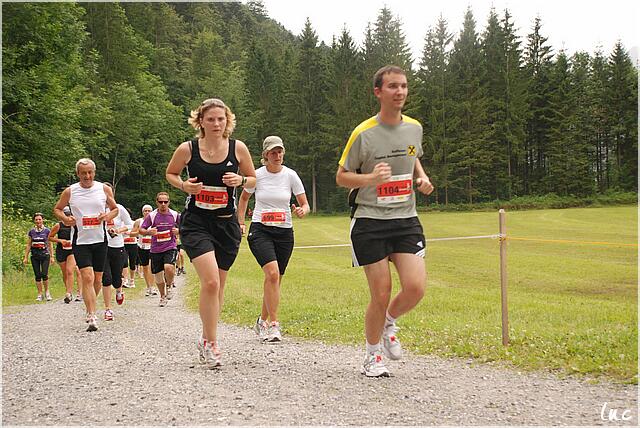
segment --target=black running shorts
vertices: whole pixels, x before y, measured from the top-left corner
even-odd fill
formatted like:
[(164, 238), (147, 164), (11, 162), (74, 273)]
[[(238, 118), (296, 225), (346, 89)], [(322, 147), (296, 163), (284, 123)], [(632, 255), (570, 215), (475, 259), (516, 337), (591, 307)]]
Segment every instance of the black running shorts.
[(249, 247), (255, 258), (261, 267), (272, 261), (277, 261), (280, 275), (284, 275), (287, 266), (293, 250), (294, 244), (294, 234), (292, 228), (282, 228), (274, 226), (267, 226), (257, 222), (251, 224), (247, 239)]
[(160, 253), (151, 253), (151, 270), (153, 274), (154, 274), (164, 271), (164, 266), (168, 264), (175, 264), (177, 259), (177, 249), (171, 249)]
[(102, 242), (91, 244), (75, 244), (72, 249), (78, 268), (81, 269), (88, 267), (93, 267), (94, 272), (103, 272), (107, 254), (107, 243), (106, 240)]
[(68, 249), (68, 250), (63, 249), (61, 245), (57, 245), (55, 250), (56, 254), (56, 260), (59, 264), (60, 263), (66, 262), (67, 258), (71, 255), (73, 255), (72, 249)]
[(225, 218), (210, 216), (204, 216), (200, 214), (186, 211), (181, 214), (180, 232), (182, 247), (186, 252), (190, 259), (192, 260), (206, 253), (213, 251), (219, 268), (223, 270), (228, 271), (234, 262), (238, 252), (242, 234), (235, 215)]
[(363, 266), (377, 262), (394, 253), (404, 253), (415, 254), (424, 258), (426, 247), (426, 243), (422, 227), (417, 217), (383, 220), (364, 218), (353, 218), (351, 224), (351, 234), (353, 266)]
[(150, 250), (146, 249), (141, 249), (143, 248), (138, 247), (138, 257), (139, 265), (144, 266), (148, 266), (150, 261)]

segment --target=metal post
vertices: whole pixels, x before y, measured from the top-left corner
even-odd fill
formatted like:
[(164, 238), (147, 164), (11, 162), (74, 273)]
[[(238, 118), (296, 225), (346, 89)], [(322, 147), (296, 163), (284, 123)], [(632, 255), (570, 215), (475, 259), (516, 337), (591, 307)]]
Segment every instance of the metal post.
[(507, 285), (507, 262), (506, 253), (507, 249), (506, 234), (506, 215), (504, 209), (499, 209), (499, 216), (500, 250), (500, 267), (501, 289), (502, 326), (502, 343), (505, 347), (509, 344), (508, 323)]

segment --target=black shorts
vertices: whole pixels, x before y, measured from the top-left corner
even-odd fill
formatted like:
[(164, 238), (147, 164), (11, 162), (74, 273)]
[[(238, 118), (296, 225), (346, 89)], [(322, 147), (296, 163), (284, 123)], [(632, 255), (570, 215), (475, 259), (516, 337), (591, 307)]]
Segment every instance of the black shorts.
[(149, 265), (150, 257), (150, 250), (144, 249), (138, 247), (138, 257), (139, 265), (144, 266), (145, 266)]
[(68, 249), (68, 250), (63, 249), (61, 245), (57, 245), (55, 250), (56, 254), (56, 260), (59, 264), (60, 263), (66, 262), (67, 258), (71, 255), (73, 255), (73, 251), (72, 249)]
[(293, 250), (294, 244), (294, 234), (292, 228), (282, 228), (274, 226), (267, 226), (261, 223), (251, 223), (247, 239), (250, 250), (261, 267), (272, 261), (277, 261), (280, 275), (284, 275), (287, 266)]
[(151, 270), (153, 274), (155, 274), (163, 271), (166, 264), (175, 264), (177, 257), (177, 249), (172, 249), (164, 252), (158, 253), (151, 253)]
[(350, 234), (352, 245), (353, 266), (364, 266), (377, 262), (394, 253), (406, 253), (415, 254), (424, 258), (426, 249), (426, 242), (422, 227), (417, 217), (401, 219), (382, 220), (365, 218), (352, 218)]
[(103, 272), (107, 253), (107, 243), (106, 240), (102, 242), (91, 244), (75, 244), (72, 249), (78, 268), (81, 269), (88, 267), (93, 267), (94, 272)]
[(187, 211), (184, 211), (181, 215), (180, 231), (182, 246), (191, 260), (192, 260), (206, 253), (213, 251), (219, 268), (223, 270), (228, 271), (234, 262), (238, 252), (242, 235), (236, 216), (234, 215), (228, 218), (224, 218), (209, 216), (204, 216), (200, 214)]

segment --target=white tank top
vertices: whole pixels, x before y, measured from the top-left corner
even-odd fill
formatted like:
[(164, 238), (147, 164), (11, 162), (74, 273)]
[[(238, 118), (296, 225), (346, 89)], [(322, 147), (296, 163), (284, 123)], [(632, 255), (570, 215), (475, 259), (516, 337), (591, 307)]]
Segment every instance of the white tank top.
[[(140, 249), (147, 250), (151, 250), (152, 236), (144, 236), (140, 234), (139, 234), (137, 238), (137, 244)], [(139, 226), (141, 225), (144, 220), (144, 218), (140, 218), (135, 221), (139, 221)]]
[(72, 214), (76, 221), (76, 225), (71, 230), (71, 238), (74, 245), (85, 245), (104, 242), (106, 235), (104, 222), (98, 221), (97, 216), (105, 211), (107, 197), (102, 183), (95, 180), (91, 188), (83, 188), (78, 182), (70, 186), (71, 193), (69, 203)]

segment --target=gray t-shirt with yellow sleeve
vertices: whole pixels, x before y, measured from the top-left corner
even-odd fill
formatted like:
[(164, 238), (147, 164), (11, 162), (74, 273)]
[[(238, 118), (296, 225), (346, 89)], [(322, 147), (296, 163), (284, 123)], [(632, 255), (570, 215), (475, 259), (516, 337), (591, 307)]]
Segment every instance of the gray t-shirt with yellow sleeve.
[(376, 164), (383, 162), (389, 164), (392, 170), (392, 177), (389, 182), (376, 186), (365, 186), (357, 190), (355, 201), (357, 205), (353, 218), (389, 219), (408, 218), (417, 216), (415, 199), (415, 194), (413, 190), (413, 177), (416, 159), (422, 156), (422, 140), (423, 128), (419, 122), (402, 114), (402, 122), (397, 125), (380, 124), (377, 115), (363, 122), (352, 132), (338, 164), (348, 171), (366, 174), (372, 172)]

